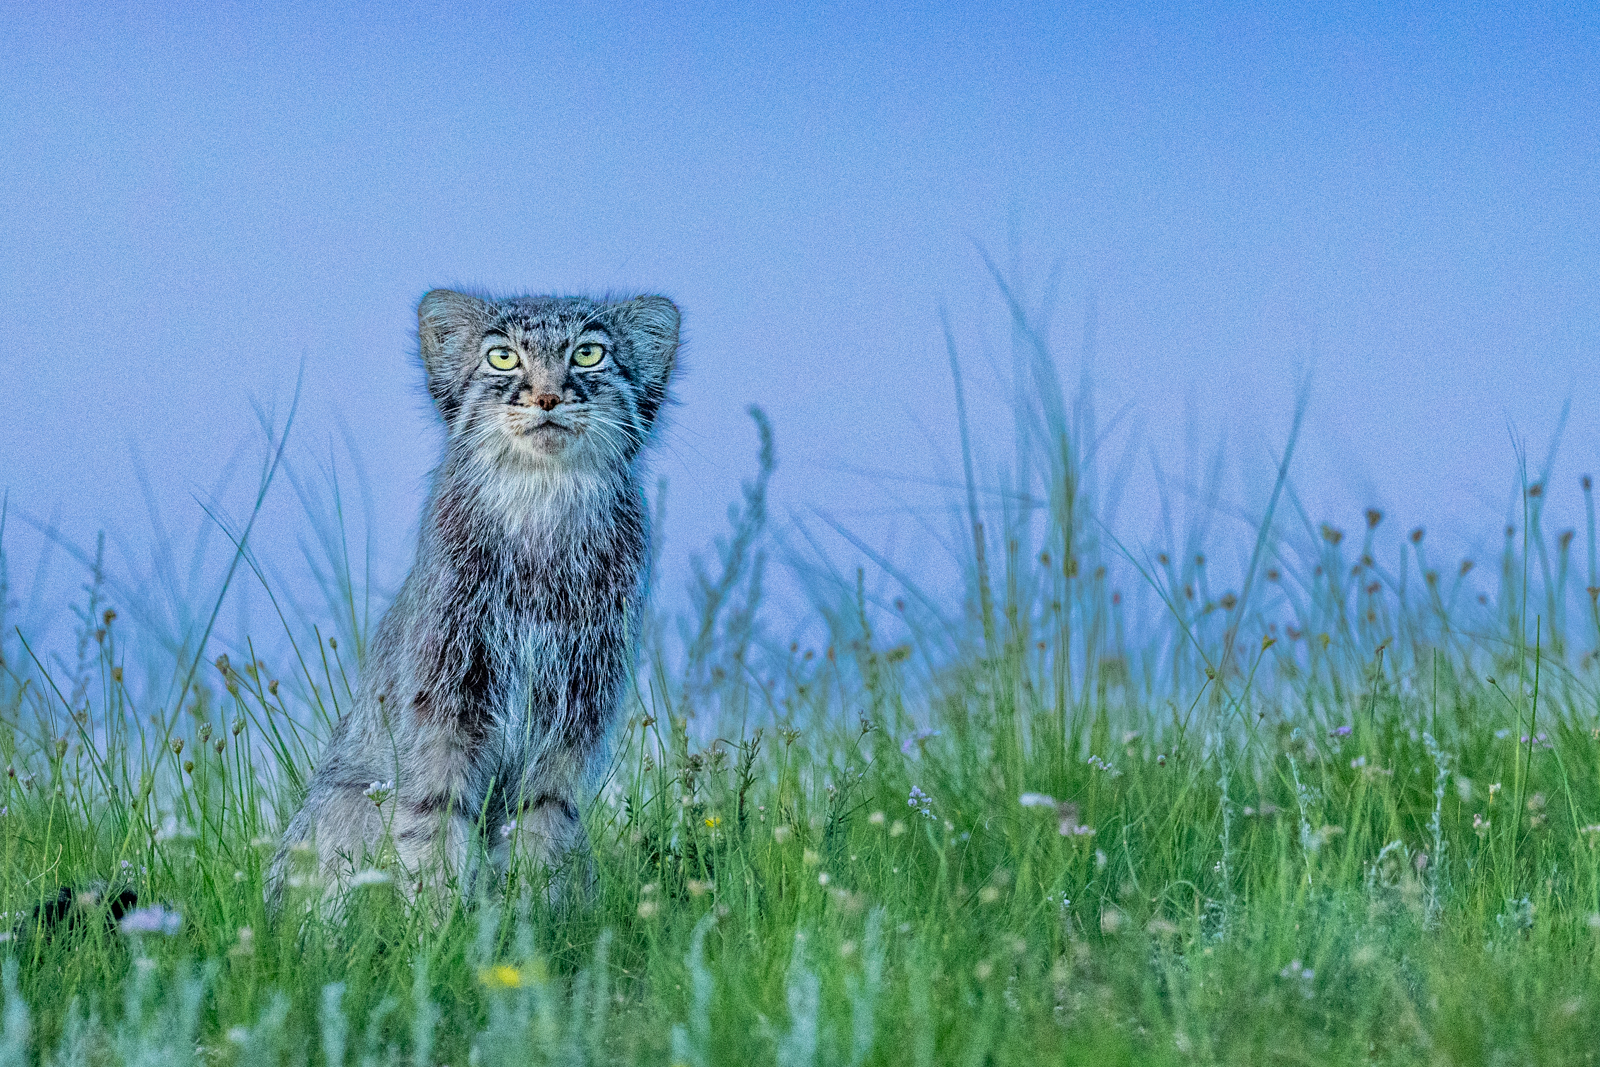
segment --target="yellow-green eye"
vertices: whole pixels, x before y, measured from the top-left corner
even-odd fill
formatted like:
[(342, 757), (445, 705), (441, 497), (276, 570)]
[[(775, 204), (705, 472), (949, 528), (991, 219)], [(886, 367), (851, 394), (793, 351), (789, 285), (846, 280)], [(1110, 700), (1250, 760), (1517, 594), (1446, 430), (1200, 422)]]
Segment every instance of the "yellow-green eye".
[(502, 346), (490, 348), (487, 354), (487, 360), (490, 366), (497, 370), (506, 371), (515, 369), (519, 363), (519, 357), (512, 349)]
[(600, 363), (606, 353), (605, 345), (595, 342), (587, 342), (577, 346), (573, 354), (573, 361), (576, 366), (586, 368), (595, 366)]

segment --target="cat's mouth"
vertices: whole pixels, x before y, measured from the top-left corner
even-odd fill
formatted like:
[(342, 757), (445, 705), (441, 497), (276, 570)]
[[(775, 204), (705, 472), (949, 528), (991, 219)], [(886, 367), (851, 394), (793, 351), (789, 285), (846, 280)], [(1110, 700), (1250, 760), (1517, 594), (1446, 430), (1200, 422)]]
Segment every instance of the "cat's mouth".
[(547, 416), (538, 420), (530, 419), (515, 420), (511, 427), (516, 436), (534, 451), (548, 456), (562, 452), (580, 436), (580, 430), (563, 422), (557, 421)]

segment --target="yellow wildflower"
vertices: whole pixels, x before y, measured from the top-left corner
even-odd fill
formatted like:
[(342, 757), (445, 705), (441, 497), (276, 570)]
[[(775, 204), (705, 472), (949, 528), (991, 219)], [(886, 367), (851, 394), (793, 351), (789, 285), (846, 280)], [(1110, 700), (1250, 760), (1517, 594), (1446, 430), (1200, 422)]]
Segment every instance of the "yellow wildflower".
[(479, 973), (479, 980), (485, 985), (494, 988), (505, 988), (509, 989), (520, 988), (523, 983), (523, 975), (516, 967), (506, 964), (502, 964), (481, 969)]

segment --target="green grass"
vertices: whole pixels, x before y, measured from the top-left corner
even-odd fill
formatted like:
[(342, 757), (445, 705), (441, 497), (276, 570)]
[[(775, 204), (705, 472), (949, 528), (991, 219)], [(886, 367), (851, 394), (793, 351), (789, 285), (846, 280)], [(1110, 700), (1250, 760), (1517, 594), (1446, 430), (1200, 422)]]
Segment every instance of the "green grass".
[[(1309, 520), (1280, 475), (1229, 591), (1213, 595), (1199, 531), (1127, 552), (1099, 525), (1095, 473), (1077, 443), (1096, 439), (1092, 406), (1062, 392), (1042, 345), (1014, 300), (1019, 359), (1039, 406), (1021, 412), (1003, 506), (980, 510), (972, 459), (955, 525), (965, 579), (950, 595), (922, 589), (865, 548), (871, 571), (839, 570), (805, 527), (774, 543), (765, 530), (770, 435), (726, 537), (695, 572), (686, 620), (656, 620), (610, 776), (586, 813), (597, 876), (591, 900), (548, 902), (543, 870), (523, 869), (486, 898), (403, 901), (390, 881), (361, 888), (342, 919), (315, 914), (313, 884), (275, 921), (261, 903), (271, 839), (358, 667), (364, 624), (336, 497), (317, 526), (335, 602), (321, 631), (286, 609), (294, 646), (270, 664), (241, 643), (217, 661), (209, 601), (164, 647), (124, 636), (133, 596), (92, 567), (75, 661), (41, 663), (26, 632), (4, 638), (0, 908), (9, 913), (0, 1067), (24, 1063), (599, 1064), (1589, 1063), (1599, 1048), (1600, 732), (1596, 721), (1594, 564), (1584, 587), (1572, 538), (1545, 538), (1542, 477), (1527, 478), (1500, 567), (1433, 574), (1422, 537), (1392, 536), (1375, 512), (1358, 538)], [(43, 934), (26, 918), (61, 885), (132, 884), (144, 902), (182, 916), (176, 932), (131, 933), (93, 920)], [(770, 551), (783, 551), (814, 604), (810, 646), (765, 637), (761, 591)], [(231, 573), (265, 572), (239, 549)]]

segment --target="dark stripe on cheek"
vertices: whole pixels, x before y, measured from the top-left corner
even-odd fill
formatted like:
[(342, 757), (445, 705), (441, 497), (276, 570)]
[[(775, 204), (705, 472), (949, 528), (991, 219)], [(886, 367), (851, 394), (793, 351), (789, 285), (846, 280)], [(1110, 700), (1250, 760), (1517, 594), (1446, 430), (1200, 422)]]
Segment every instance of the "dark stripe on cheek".
[(448, 423), (458, 410), (460, 402), (452, 383), (446, 382), (438, 378), (430, 377), (427, 384), (428, 392), (435, 402), (444, 421)]
[(635, 386), (636, 384), (632, 368), (617, 358), (617, 353), (614, 349), (611, 355), (610, 366), (615, 374), (622, 378), (630, 386)]
[(665, 388), (664, 382), (660, 384), (652, 383), (643, 388), (638, 395), (638, 402), (639, 412), (646, 428), (653, 424), (664, 398)]

